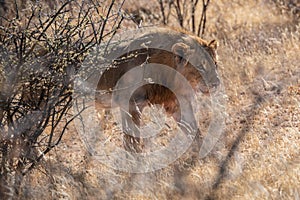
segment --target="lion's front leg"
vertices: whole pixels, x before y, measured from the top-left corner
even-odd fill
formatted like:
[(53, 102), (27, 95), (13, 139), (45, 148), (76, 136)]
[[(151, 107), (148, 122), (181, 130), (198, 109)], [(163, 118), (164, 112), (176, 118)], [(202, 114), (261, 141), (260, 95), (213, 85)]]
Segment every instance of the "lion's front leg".
[(124, 146), (126, 150), (130, 152), (134, 152), (138, 153), (142, 152), (144, 146), (143, 145), (143, 140), (141, 137), (139, 128), (140, 126), (141, 119), (141, 115), (142, 111), (147, 104), (147, 103), (144, 97), (142, 99), (140, 96), (134, 95), (131, 99), (129, 103), (129, 112), (121, 111), (122, 115), (122, 125), (124, 133)]

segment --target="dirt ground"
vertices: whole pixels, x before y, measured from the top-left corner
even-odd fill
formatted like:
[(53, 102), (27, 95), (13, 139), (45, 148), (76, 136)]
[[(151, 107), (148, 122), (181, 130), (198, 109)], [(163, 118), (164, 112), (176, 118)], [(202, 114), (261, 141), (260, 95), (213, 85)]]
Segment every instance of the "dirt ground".
[[(271, 0), (230, 1), (220, 0), (211, 2), (207, 15), (206, 39), (217, 39), (219, 43), (218, 51), (219, 59), (219, 72), (226, 95), (226, 124), (223, 135), (211, 153), (203, 159), (196, 159), (192, 164), (185, 158), (180, 159), (166, 168), (155, 172), (143, 174), (133, 174), (117, 171), (107, 167), (96, 160), (88, 153), (73, 124), (69, 128), (60, 144), (41, 163), (38, 168), (32, 171), (30, 175), (26, 176), (22, 188), (21, 199), (300, 199), (300, 24), (299, 16), (283, 5), (278, 7)], [(123, 6), (136, 9), (147, 5), (155, 14), (159, 6), (151, 6), (142, 0), (135, 3), (129, 1)], [(105, 131), (114, 132), (110, 123), (106, 123)]]

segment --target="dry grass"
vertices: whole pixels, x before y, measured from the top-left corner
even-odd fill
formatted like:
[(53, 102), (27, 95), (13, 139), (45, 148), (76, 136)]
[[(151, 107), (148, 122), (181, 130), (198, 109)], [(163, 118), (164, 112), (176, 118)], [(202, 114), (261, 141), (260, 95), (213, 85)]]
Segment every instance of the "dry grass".
[[(130, 174), (116, 171), (106, 167), (89, 156), (73, 126), (67, 132), (62, 143), (41, 163), (40, 167), (27, 176), (23, 188), (22, 199), (41, 199), (192, 199), (300, 199), (300, 94), (300, 28), (299, 19), (288, 12), (283, 13), (270, 1), (265, 0), (237, 1), (222, 1), (212, 1), (209, 8), (207, 34), (207, 38), (217, 38), (220, 43), (219, 51), (220, 65), (219, 69), (228, 98), (226, 128), (219, 144), (208, 157), (193, 163), (186, 159), (181, 159), (167, 168), (154, 173), (142, 174)], [(111, 130), (109, 125), (104, 129)], [(142, 0), (139, 4), (144, 5)]]

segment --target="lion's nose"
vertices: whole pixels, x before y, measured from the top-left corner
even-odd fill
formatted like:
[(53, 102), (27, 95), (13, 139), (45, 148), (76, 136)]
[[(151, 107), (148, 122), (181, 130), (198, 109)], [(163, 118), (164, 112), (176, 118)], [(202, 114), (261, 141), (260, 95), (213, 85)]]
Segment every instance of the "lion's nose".
[(220, 80), (218, 79), (212, 83), (211, 86), (215, 88), (219, 86), (220, 84)]

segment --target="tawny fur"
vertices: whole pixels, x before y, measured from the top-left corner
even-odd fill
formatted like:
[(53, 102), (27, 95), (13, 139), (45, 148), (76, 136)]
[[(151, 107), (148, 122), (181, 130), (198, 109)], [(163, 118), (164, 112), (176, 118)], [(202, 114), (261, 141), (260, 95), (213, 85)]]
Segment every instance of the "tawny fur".
[[(194, 90), (200, 90), (205, 93), (208, 93), (210, 88), (215, 87), (219, 85), (219, 79), (216, 70), (217, 67), (216, 62), (216, 41), (207, 42), (200, 38), (183, 31), (176, 31), (172, 29), (167, 29), (159, 30), (158, 28), (157, 32), (149, 33), (149, 35), (154, 34), (167, 38), (171, 51), (161, 50), (163, 49), (148, 48), (140, 49), (126, 53), (115, 60), (112, 68), (105, 71), (102, 75), (98, 83), (97, 89), (103, 91), (107, 92), (106, 96), (96, 96), (96, 104), (97, 108), (109, 108), (110, 106), (111, 94), (118, 80), (128, 71), (134, 67), (149, 63), (156, 63), (168, 66), (180, 73), (187, 79)], [(167, 113), (174, 117), (175, 120), (179, 122), (181, 120), (180, 115), (180, 110), (177, 99), (174, 93), (167, 88), (157, 84), (146, 84), (136, 90), (129, 101), (129, 111), (135, 124), (140, 126), (140, 115), (144, 107), (150, 104), (158, 104), (163, 105)], [(190, 49), (194, 48), (194, 45), (199, 45), (206, 51), (210, 61), (209, 69), (199, 69), (201, 64), (206, 61), (199, 58), (202, 56), (196, 54), (192, 54)], [(159, 77), (164, 80), (172, 82), (180, 87), (180, 86), (173, 73), (165, 77)], [(181, 88), (176, 92), (188, 99), (188, 94), (186, 94), (186, 88)], [(190, 54), (195, 63), (199, 63), (199, 66), (193, 66), (187, 58)], [(127, 136), (127, 142), (135, 140), (131, 136)], [(135, 80), (127, 80), (129, 83)]]

